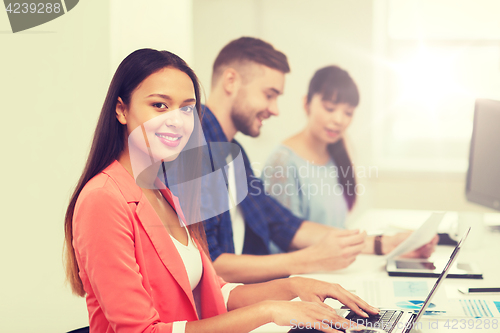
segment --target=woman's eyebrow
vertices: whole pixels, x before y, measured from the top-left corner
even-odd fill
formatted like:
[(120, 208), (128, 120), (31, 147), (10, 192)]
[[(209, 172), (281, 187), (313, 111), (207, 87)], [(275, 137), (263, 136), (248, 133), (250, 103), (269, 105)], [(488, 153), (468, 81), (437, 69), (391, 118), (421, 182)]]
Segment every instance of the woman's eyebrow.
[(170, 101), (172, 100), (172, 97), (169, 96), (164, 94), (152, 94), (147, 97), (162, 97), (160, 98), (166, 99)]
[[(148, 96), (147, 97), (147, 98), (152, 97), (158, 97), (162, 98), (166, 100), (172, 101), (172, 98), (170, 96), (163, 94), (152, 94)], [(190, 98), (185, 100), (184, 99), (183, 103), (187, 103), (196, 102), (196, 99), (192, 98)]]
[(171, 100), (173, 99), (169, 96), (164, 94), (152, 94), (146, 97), (149, 97), (147, 98), (152, 97), (160, 97), (167, 100)]

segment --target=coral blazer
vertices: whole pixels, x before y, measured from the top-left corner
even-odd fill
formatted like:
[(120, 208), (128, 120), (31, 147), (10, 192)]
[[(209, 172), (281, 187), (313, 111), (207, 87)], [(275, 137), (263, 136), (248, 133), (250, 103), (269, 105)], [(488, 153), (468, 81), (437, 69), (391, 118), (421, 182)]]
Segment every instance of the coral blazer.
[[(185, 266), (169, 235), (155, 211), (132, 177), (117, 160), (87, 183), (78, 197), (73, 218), (73, 243), (79, 268), (79, 274), (87, 295), (86, 299), (91, 332), (172, 332), (172, 322), (199, 320), (197, 313)], [(202, 319), (227, 312), (221, 289), (225, 282), (217, 276), (211, 263), (197, 242), (201, 254), (203, 273), (199, 284)], [(169, 190), (162, 190), (165, 197), (171, 200)]]

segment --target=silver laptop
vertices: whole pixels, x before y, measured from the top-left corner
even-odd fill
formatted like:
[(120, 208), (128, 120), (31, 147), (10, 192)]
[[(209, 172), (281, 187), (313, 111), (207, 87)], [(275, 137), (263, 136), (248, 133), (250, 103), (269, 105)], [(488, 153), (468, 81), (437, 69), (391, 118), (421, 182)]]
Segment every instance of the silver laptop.
[[(396, 309), (380, 309), (380, 314), (365, 318), (361, 317), (351, 310), (337, 310), (338, 314), (356, 323), (364, 325), (367, 329), (372, 328), (377, 328), (389, 333), (405, 333), (409, 332), (414, 328), (419, 328), (418, 322), (426, 310), (436, 292), (445, 279), (451, 267), (455, 261), (466, 238), (470, 231), (470, 227), (455, 248), (442, 272), (430, 292), (418, 313)], [(313, 332), (321, 332), (313, 329), (302, 329), (296, 328), (289, 331), (291, 333), (306, 331)], [(340, 328), (334, 327), (336, 329)]]

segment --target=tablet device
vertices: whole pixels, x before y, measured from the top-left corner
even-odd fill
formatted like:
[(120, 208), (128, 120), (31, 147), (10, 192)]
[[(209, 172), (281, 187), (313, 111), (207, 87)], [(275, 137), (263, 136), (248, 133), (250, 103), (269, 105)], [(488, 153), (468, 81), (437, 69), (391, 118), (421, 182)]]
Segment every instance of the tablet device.
[[(392, 259), (388, 260), (386, 267), (389, 276), (420, 277), (439, 277), (448, 260), (435, 260), (431, 261), (426, 259), (400, 259)], [(478, 266), (474, 263), (455, 263), (451, 268), (448, 274), (448, 278), (451, 278), (483, 279), (482, 273)]]

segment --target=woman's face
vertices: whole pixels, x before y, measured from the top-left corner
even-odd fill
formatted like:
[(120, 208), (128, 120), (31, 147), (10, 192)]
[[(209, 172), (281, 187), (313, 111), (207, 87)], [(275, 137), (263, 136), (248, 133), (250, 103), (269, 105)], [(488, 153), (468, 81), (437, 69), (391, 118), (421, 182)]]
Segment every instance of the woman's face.
[(312, 134), (319, 140), (328, 144), (334, 143), (341, 139), (352, 120), (353, 113), (355, 108), (346, 103), (334, 103), (330, 101), (322, 100), (322, 95), (318, 94), (314, 94), (310, 102), (305, 104), (306, 111), (308, 115), (308, 122), (307, 127)]
[(125, 105), (120, 98), (117, 104), (117, 119), (127, 127), (129, 150), (131, 158), (133, 154), (132, 149), (139, 149), (144, 153), (148, 154), (150, 158), (156, 162), (161, 160), (166, 161), (174, 160), (186, 145), (193, 131), (196, 113), (195, 106), (195, 92), (191, 78), (185, 73), (175, 68), (167, 67), (152, 74), (142, 81), (136, 89), (132, 92), (129, 104)]

